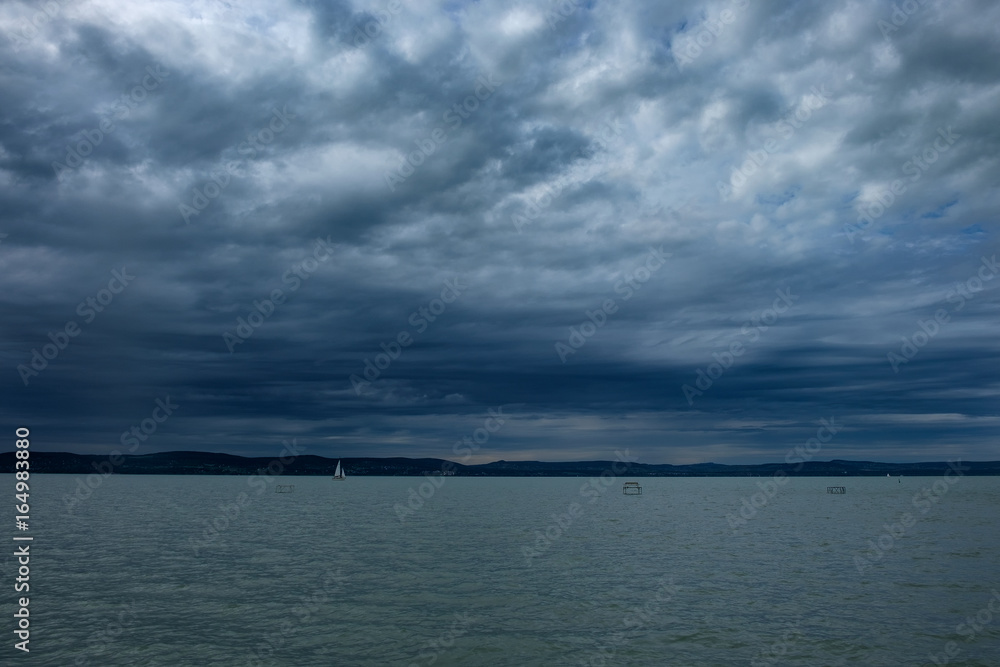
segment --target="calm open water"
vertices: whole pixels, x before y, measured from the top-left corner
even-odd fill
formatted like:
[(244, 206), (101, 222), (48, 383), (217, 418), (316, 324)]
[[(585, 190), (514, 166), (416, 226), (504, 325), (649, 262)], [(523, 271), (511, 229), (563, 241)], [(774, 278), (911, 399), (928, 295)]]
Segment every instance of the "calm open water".
[[(401, 522), (394, 505), (405, 506), (424, 478), (283, 478), (295, 492), (276, 494), (272, 483), (257, 487), (246, 477), (113, 475), (68, 514), (64, 497), (78, 485), (76, 475), (32, 475), (31, 657), (5, 646), (2, 654), (31, 665), (679, 665), (908, 665), (939, 664), (1000, 665), (1000, 612), (1000, 593), (1000, 477), (898, 478), (792, 478), (743, 525), (731, 527), (744, 499), (762, 505), (756, 478), (624, 478), (580, 492), (587, 478), (446, 478), (430, 499)], [(640, 481), (642, 496), (623, 496), (622, 481)], [(8, 555), (2, 575), (12, 583), (17, 563)], [(846, 495), (827, 495), (827, 485), (846, 485)], [(915, 506), (911, 499), (925, 487), (930, 495)], [(7, 613), (7, 642), (13, 644), (11, 613)], [(878, 561), (868, 541), (885, 549)], [(14, 611), (10, 591), (3, 604)]]

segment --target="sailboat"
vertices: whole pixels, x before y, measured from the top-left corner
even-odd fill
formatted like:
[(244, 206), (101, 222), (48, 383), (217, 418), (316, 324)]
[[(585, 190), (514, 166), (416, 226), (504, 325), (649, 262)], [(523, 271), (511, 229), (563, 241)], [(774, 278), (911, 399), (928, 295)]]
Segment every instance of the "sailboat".
[(341, 466), (340, 460), (338, 460), (337, 468), (336, 469), (335, 474), (332, 479), (335, 480), (342, 480), (346, 479), (346, 475)]

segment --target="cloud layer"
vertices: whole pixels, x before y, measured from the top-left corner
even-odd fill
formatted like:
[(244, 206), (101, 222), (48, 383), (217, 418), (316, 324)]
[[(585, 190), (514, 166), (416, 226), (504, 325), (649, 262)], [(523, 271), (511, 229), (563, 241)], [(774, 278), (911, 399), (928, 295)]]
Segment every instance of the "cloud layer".
[(844, 427), (817, 457), (899, 460), (998, 459), (997, 237), (1000, 80), (999, 5), (986, 1), (790, 3), (778, 8), (758, 2), (516, 2), (512, 3), (154, 2), (67, 1), (1, 7), (3, 122), (0, 127), (1, 392), (6, 423), (31, 426), (41, 448), (86, 453), (108, 453), (167, 396), (180, 407), (133, 454), (185, 448), (267, 456), (293, 436), (315, 455), (454, 457), (453, 445), (482, 425), (490, 407), (509, 417), (472, 461), (606, 459), (625, 446), (644, 463), (778, 461), (832, 416)]

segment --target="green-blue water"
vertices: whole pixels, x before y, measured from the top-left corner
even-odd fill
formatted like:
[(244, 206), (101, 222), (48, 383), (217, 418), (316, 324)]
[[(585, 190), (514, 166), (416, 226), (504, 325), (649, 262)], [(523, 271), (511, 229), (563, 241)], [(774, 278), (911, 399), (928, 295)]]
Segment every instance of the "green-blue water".
[[(31, 656), (22, 663), (37, 665), (760, 665), (900, 665), (943, 664), (949, 641), (958, 652), (949, 664), (1000, 665), (1000, 614), (988, 610), (992, 595), (1000, 588), (1000, 478), (958, 478), (951, 486), (937, 478), (803, 478), (790, 480), (743, 525), (731, 526), (744, 498), (750, 502), (764, 478), (640, 478), (642, 496), (622, 495), (622, 477), (584, 489), (586, 478), (446, 478), (421, 508), (398, 518), (424, 478), (284, 478), (295, 492), (276, 494), (272, 483), (251, 486), (247, 477), (171, 476), (111, 476), (68, 514), (64, 497), (77, 487), (76, 476), (32, 475)], [(885, 549), (880, 560), (855, 560), (880, 539)], [(8, 555), (2, 576), (12, 583), (17, 563)], [(928, 488), (936, 503), (912, 503), (922, 488)], [(906, 511), (914, 518), (910, 526), (892, 528)], [(832, 484), (847, 486), (845, 496), (825, 493)], [(979, 629), (958, 629), (971, 616)], [(13, 593), (7, 593), (4, 607), (13, 612)], [(8, 645), (3, 655), (22, 656)]]

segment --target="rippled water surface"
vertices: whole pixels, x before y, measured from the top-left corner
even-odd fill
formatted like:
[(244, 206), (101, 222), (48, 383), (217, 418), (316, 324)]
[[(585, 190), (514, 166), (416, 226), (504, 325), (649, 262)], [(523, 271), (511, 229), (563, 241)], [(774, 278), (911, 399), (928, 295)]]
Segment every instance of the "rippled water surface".
[[(32, 476), (31, 655), (23, 664), (48, 665), (764, 665), (922, 665), (957, 650), (950, 664), (1000, 665), (1000, 478), (962, 478), (932, 487), (937, 478), (793, 478), (763, 505), (756, 478), (641, 478), (642, 496), (622, 495), (622, 478), (587, 488), (586, 478), (448, 478), (420, 508), (400, 519), (401, 510), (424, 478), (286, 478), (294, 493), (274, 493), (274, 485), (244, 477), (113, 475), (68, 514), (64, 497), (78, 485), (76, 476)], [(745, 524), (732, 526), (744, 500), (761, 505)], [(926, 487), (937, 502), (914, 505), (913, 497)], [(3, 576), (12, 582), (16, 560), (8, 555)], [(826, 494), (831, 484), (845, 485), (846, 495)], [(868, 540), (885, 548), (877, 561)]]

